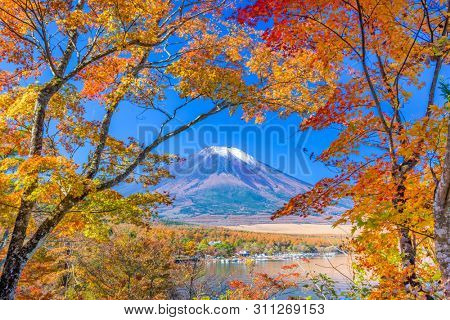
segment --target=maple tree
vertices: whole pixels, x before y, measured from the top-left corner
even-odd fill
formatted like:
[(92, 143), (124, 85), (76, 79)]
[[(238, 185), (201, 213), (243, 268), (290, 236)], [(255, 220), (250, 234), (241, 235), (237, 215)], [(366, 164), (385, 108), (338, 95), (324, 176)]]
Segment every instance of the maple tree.
[[(160, 144), (212, 115), (227, 109), (233, 113), (239, 105), (244, 110), (246, 119), (255, 118), (259, 121), (266, 106), (292, 105), (301, 98), (291, 99), (298, 81), (280, 89), (280, 75), (264, 82), (251, 81), (248, 52), (253, 50), (252, 33), (225, 18), (224, 12), (232, 7), (231, 1), (180, 1), (42, 0), (5, 0), (0, 4), (0, 140), (0, 220), (5, 236), (6, 256), (3, 260), (0, 281), (0, 299), (12, 299), (23, 269), (33, 254), (53, 232), (69, 235), (81, 230), (89, 237), (104, 238), (111, 223), (131, 222), (138, 224), (145, 223), (156, 211), (157, 206), (171, 202), (168, 195), (145, 191), (125, 197), (112, 188), (123, 183), (140, 183), (145, 187), (157, 184), (159, 180), (170, 176), (163, 166), (175, 159), (171, 155), (153, 153)], [(119, 109), (134, 110), (139, 107), (145, 111), (157, 113), (163, 117), (157, 136), (146, 145), (132, 138), (126, 141), (111, 134), (111, 125)], [(171, 130), (166, 130), (184, 109), (194, 118)], [(196, 110), (195, 101), (211, 105), (209, 111)], [(100, 120), (92, 116), (92, 109), (103, 116)], [(180, 105), (172, 105), (174, 95)]]
[[(380, 285), (372, 294), (372, 298), (431, 297), (443, 289), (448, 297), (450, 291), (449, 236), (449, 129), (448, 100), (438, 105), (437, 95), (440, 76), (448, 63), (449, 44), (448, 31), (450, 2), (433, 0), (409, 1), (358, 0), (278, 1), (257, 0), (240, 9), (238, 15), (238, 21), (264, 29), (263, 41), (259, 54), (263, 65), (277, 65), (280, 73), (299, 77), (324, 76), (322, 81), (307, 85), (298, 92), (306, 98), (306, 103), (286, 112), (300, 112), (304, 116), (301, 129), (333, 129), (337, 131), (336, 139), (316, 159), (339, 171), (335, 177), (323, 179), (310, 192), (293, 197), (274, 217), (299, 213), (306, 215), (313, 211), (323, 212), (326, 207), (341, 198), (351, 198), (354, 205), (339, 221), (353, 223), (356, 232), (352, 247), (357, 253), (359, 266)], [(440, 289), (426, 289), (427, 284), (435, 284), (440, 277), (441, 281)], [(422, 99), (419, 93), (426, 90), (426, 99)]]
[(67, 237), (55, 232), (43, 247), (39, 248), (24, 270), (17, 292), (17, 299), (167, 299), (174, 295), (177, 286), (182, 283), (181, 279), (184, 275), (181, 265), (176, 263), (175, 256), (183, 253), (190, 254), (183, 249), (181, 236), (184, 232), (178, 233), (173, 229), (162, 227), (153, 227), (123, 224), (116, 226), (112, 226), (107, 239), (98, 239), (87, 237), (80, 233)]
[(84, 245), (76, 254), (76, 282), (67, 296), (73, 295), (77, 298), (85, 296), (101, 299), (167, 299), (170, 292), (174, 287), (172, 273), (175, 273), (176, 266), (172, 255), (175, 248), (170, 242), (170, 235), (166, 232), (155, 232), (155, 230), (142, 230), (135, 228), (116, 232), (110, 241), (99, 243), (94, 243), (88, 246)]

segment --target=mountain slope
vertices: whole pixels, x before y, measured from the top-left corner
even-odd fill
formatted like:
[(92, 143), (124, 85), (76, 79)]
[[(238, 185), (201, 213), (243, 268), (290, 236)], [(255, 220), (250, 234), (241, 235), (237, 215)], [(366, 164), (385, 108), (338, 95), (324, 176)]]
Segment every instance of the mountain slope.
[[(171, 171), (175, 177), (158, 186), (157, 191), (167, 191), (175, 197), (174, 205), (160, 210), (162, 217), (196, 223), (226, 225), (230, 224), (261, 223), (268, 222), (271, 214), (293, 196), (308, 190), (313, 186), (307, 183), (287, 175), (260, 162), (237, 148), (217, 147), (208, 147), (172, 167)], [(338, 215), (347, 209), (345, 206), (330, 207), (327, 213), (331, 215)], [(297, 222), (305, 222), (296, 217), (291, 217)], [(286, 218), (279, 221), (286, 222)]]

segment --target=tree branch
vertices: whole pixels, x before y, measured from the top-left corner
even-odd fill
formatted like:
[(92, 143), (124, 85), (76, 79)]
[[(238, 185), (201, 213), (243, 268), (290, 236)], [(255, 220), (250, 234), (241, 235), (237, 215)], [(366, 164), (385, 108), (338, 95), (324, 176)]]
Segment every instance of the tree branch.
[(358, 19), (360, 28), (361, 40), (361, 45), (362, 49), (361, 60), (365, 77), (370, 89), (371, 94), (374, 100), (377, 111), (382, 124), (385, 131), (388, 136), (389, 142), (389, 152), (391, 159), (394, 164), (397, 164), (395, 153), (395, 147), (392, 135), (392, 131), (389, 127), (384, 116), (382, 109), (381, 104), (374, 86), (371, 79), (366, 60), (367, 56), (366, 49), (366, 43), (364, 27), (362, 8), (359, 0), (356, 0), (358, 11)]
[(166, 134), (162, 135), (162, 129), (158, 136), (151, 144), (144, 148), (132, 163), (126, 168), (124, 172), (109, 180), (101, 184), (97, 187), (97, 191), (100, 191), (111, 188), (121, 182), (129, 176), (145, 158), (147, 155), (161, 143), (178, 134), (188, 129), (197, 123), (210, 116), (220, 112), (226, 109), (232, 105), (219, 103), (209, 111), (205, 113), (200, 115), (193, 120), (189, 122)]

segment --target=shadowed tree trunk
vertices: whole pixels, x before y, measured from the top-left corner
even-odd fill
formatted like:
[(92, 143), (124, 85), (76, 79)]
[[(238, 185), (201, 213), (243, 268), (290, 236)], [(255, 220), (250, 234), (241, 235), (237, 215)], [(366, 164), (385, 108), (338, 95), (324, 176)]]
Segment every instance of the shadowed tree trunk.
[(55, 211), (53, 215), (45, 220), (29, 240), (25, 243), (25, 239), (28, 220), (31, 213), (31, 207), (28, 212), (21, 208), (21, 213), (24, 219), (16, 219), (14, 230), (9, 244), (8, 251), (3, 268), (0, 280), (0, 299), (5, 300), (9, 300), (14, 299), (17, 286), (23, 270), (26, 264), (33, 254), (40, 246), (51, 232), (62, 219), (67, 212), (75, 205), (84, 198), (88, 194), (85, 194), (76, 199), (69, 196), (64, 199)]
[[(409, 271), (405, 283), (406, 290), (412, 293), (421, 289), (417, 280), (417, 276), (415, 271), (416, 257), (416, 250), (408, 227), (408, 222), (406, 219), (399, 228), (399, 245), (402, 258), (402, 266), (404, 269)], [(404, 216), (404, 207), (406, 203), (405, 194), (406, 189), (404, 184), (405, 180), (405, 175), (401, 168), (404, 166), (400, 166), (400, 168), (393, 171), (396, 172), (398, 182), (397, 187), (396, 197), (393, 201), (394, 208), (397, 210), (400, 217)]]

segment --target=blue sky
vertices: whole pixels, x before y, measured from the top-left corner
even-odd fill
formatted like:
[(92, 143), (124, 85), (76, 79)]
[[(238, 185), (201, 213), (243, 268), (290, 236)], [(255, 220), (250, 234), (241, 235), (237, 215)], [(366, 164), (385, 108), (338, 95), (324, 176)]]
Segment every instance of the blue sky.
[[(334, 172), (322, 164), (309, 159), (308, 155), (303, 152), (303, 148), (318, 154), (327, 147), (336, 136), (337, 132), (331, 129), (309, 132), (309, 134), (298, 132), (297, 128), (301, 120), (299, 116), (293, 115), (286, 119), (281, 119), (274, 113), (267, 114), (266, 121), (260, 125), (242, 120), (242, 110), (237, 110), (235, 114), (231, 115), (226, 111), (215, 115), (194, 126), (191, 131), (182, 133), (157, 149), (158, 152), (172, 152), (184, 157), (205, 147), (211, 145), (235, 147), (240, 148), (257, 159), (306, 182), (315, 183), (321, 178), (334, 175)], [(146, 142), (150, 136), (142, 139), (139, 129), (147, 126), (158, 125), (161, 121), (161, 116), (152, 112), (140, 113), (143, 111), (123, 102), (119, 111), (114, 117), (111, 132), (113, 136), (120, 137), (124, 139), (131, 136), (137, 138), (141, 142)], [(421, 80), (425, 82), (425, 86), (421, 90), (411, 89), (413, 96), (406, 104), (403, 113), (408, 120), (423, 116), (431, 74), (430, 68), (424, 72)], [(207, 101), (200, 101), (192, 104), (188, 110), (180, 114), (173, 122), (172, 128), (190, 120), (202, 110), (207, 111), (212, 105)], [(441, 72), (441, 78), (448, 81), (450, 68), (446, 67)], [(176, 98), (170, 96), (166, 103), (179, 103)], [(443, 99), (438, 91), (437, 96), (437, 103), (442, 105)]]

